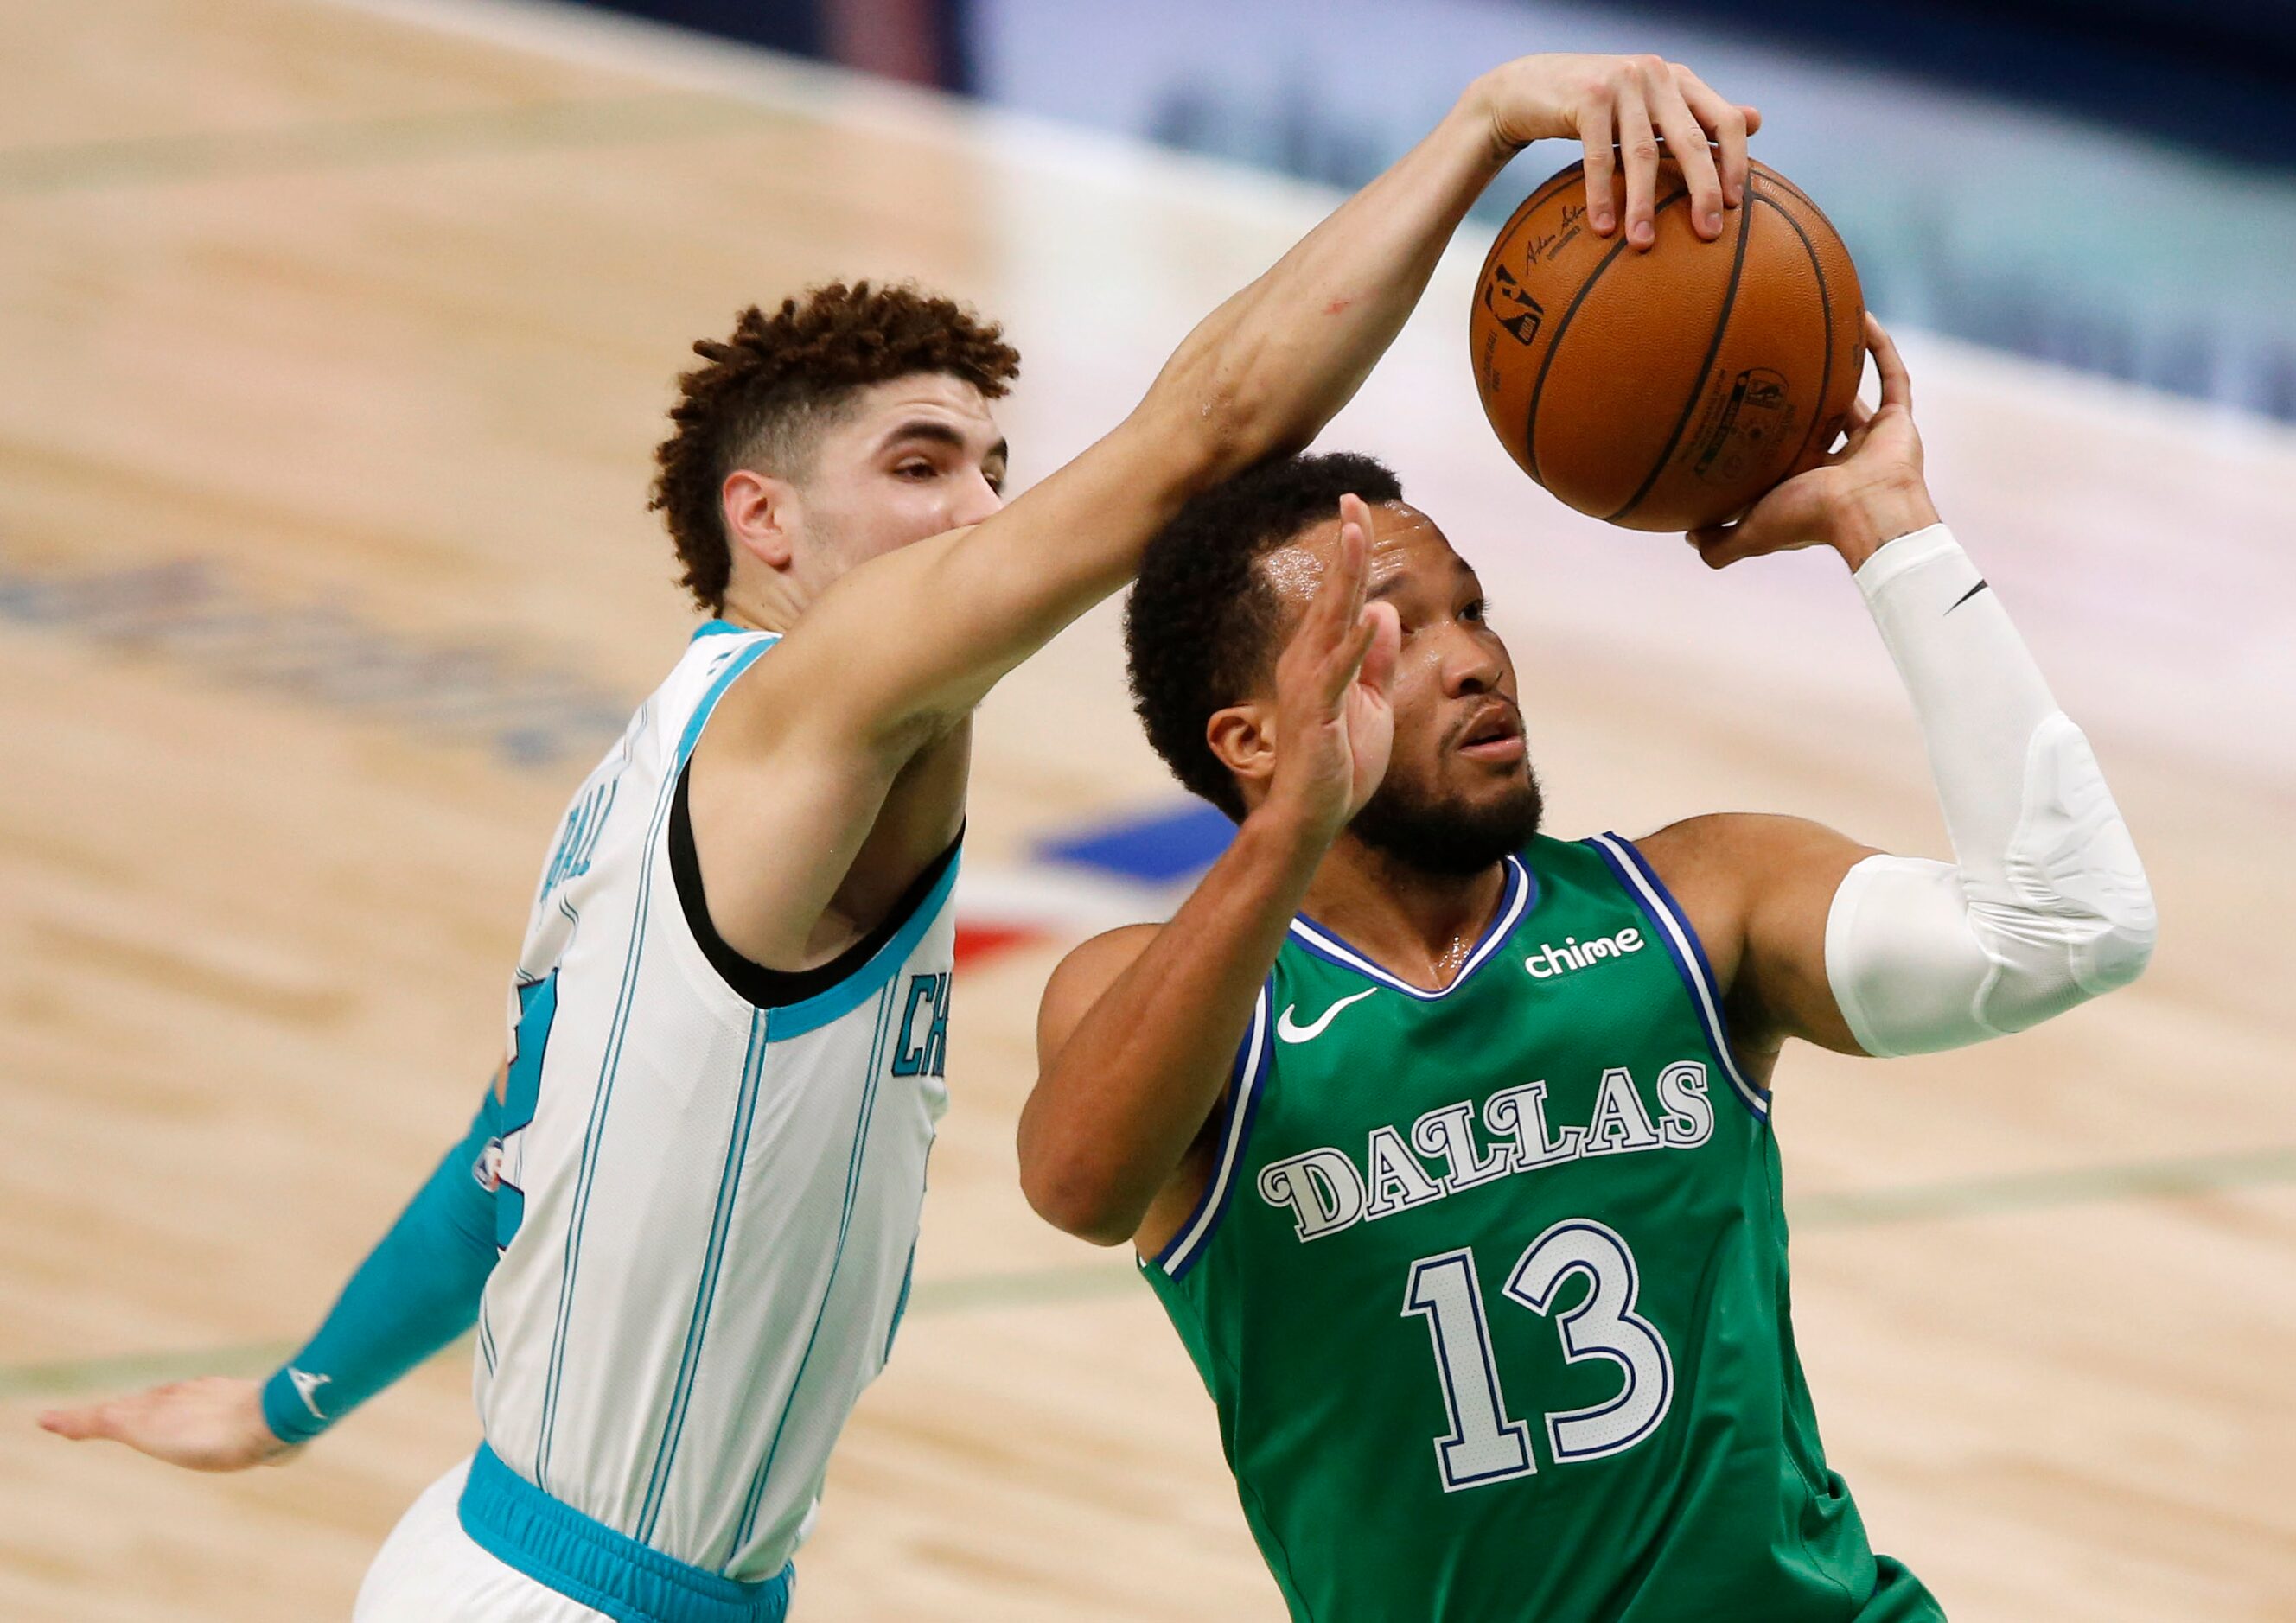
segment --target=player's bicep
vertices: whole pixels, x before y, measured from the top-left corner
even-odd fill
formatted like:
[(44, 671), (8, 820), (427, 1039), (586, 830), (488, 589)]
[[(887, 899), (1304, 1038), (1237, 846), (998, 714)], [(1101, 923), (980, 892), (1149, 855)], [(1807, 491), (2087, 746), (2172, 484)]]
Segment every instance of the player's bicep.
[(1828, 982), (1826, 947), (1829, 915), (1844, 875), (1872, 850), (1828, 827), (1805, 819), (1767, 815), (1717, 814), (1673, 824), (1637, 843), (1690, 914), (1726, 990), (1733, 1039), (1749, 1056), (1775, 1052), (1788, 1036), (1841, 1052), (1861, 1053)]
[[(1039, 1008), (1039, 1089), (1076, 1087), (1089, 1082), (1072, 1064), (1064, 1073), (1061, 1062), (1076, 1033), (1096, 1005), (1136, 964), (1162, 928), (1144, 924), (1123, 927), (1088, 940), (1066, 957), (1048, 982)], [(1227, 1094), (1225, 1088), (1215, 1099), (1178, 1162), (1153, 1196), (1132, 1237), (1135, 1247), (1143, 1256), (1157, 1257), (1186, 1225), (1209, 1181)]]
[(1136, 417), (996, 514), (970, 528), (915, 542), (848, 571), (826, 589), (775, 650), (783, 682), (808, 695), (804, 710), (780, 721), (900, 748), (919, 732), (967, 713), (1000, 678), (1086, 609), (1128, 582), (1149, 537), (1177, 509), (1190, 463), (1159, 449), (1152, 430)]
[(1823, 824), (1795, 818), (1767, 818), (1747, 866), (1751, 888), (1747, 906), (1741, 988), (1774, 1041), (1792, 1036), (1846, 1054), (1863, 1053), (1841, 1009), (1829, 977), (1826, 947), (1829, 920), (1845, 875), (1874, 850)]
[(1037, 1025), (1039, 1086), (1054, 1072), (1057, 1061), (1090, 1011), (1144, 953), (1162, 926), (1145, 923), (1120, 927), (1086, 940), (1068, 954), (1052, 973), (1041, 996)]

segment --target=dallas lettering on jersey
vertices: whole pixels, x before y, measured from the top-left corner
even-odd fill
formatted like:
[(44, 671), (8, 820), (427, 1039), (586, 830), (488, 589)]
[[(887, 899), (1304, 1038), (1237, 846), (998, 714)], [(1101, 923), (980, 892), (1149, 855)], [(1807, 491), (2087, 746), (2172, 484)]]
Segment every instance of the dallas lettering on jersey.
[[(1362, 1166), (1341, 1148), (1320, 1148), (1270, 1164), (1258, 1176), (1259, 1193), (1272, 1207), (1291, 1209), (1300, 1242), (1313, 1241), (1510, 1176), (1597, 1156), (1695, 1147), (1708, 1141), (1714, 1127), (1706, 1067), (1696, 1061), (1669, 1064), (1656, 1078), (1660, 1116), (1653, 1121), (1628, 1069), (1604, 1070), (1589, 1120), (1583, 1126), (1551, 1127), (1547, 1119), (1547, 1083), (1542, 1079), (1494, 1093), (1483, 1101), (1479, 1140), (1472, 1100), (1441, 1107), (1418, 1118), (1405, 1134), (1391, 1125), (1372, 1130)], [(1440, 1170), (1430, 1171), (1422, 1156), (1440, 1162)]]

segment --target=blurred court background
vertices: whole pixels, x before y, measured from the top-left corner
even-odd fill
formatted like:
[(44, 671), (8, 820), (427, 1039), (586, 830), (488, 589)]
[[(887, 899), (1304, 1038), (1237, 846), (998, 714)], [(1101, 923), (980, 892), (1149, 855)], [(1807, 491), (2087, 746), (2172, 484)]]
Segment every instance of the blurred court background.
[[(2296, 1619), (2296, 1059), (2287, 1035), (2296, 701), (2296, 9), (2282, 2), (1613, 7), (1452, 0), (663, 2), (657, 18), (512, 0), (37, 0), (0, 12), (0, 1619), (284, 1619), (344, 1616), (367, 1558), (407, 1501), (473, 1443), (466, 1350), (443, 1357), (283, 1470), (202, 1480), (33, 1430), (44, 1405), (183, 1373), (264, 1371), (298, 1340), (463, 1122), (501, 1046), (504, 985), (536, 870), (566, 794), (679, 650), (690, 622), (644, 491), (674, 372), (741, 305), (835, 275), (916, 275), (1005, 319), (1027, 364), (1004, 416), (1025, 486), (1117, 420), (1191, 324), (1416, 135), (1480, 67), (1529, 49), (1656, 49), (1768, 115), (1756, 150), (1818, 198), (1857, 252), (1870, 302), (1905, 335), (1939, 498), (2097, 746), (2155, 879), (2163, 945), (2138, 987), (2034, 1033), (1969, 1053), (1877, 1066), (1796, 1052), (1777, 1078), (1802, 1346), (1829, 1445), (1880, 1545), (1922, 1570), (1957, 1619)], [(847, 1433), (798, 1591), (801, 1619), (1275, 1619), (1281, 1611), (1234, 1506), (1208, 1401), (1128, 1264), (1037, 1224), (1016, 1193), (1011, 1143), (1043, 975), (1078, 935), (1168, 907), (1220, 832), (1173, 791), (1128, 718), (1112, 607), (1086, 618), (982, 712), (951, 1082), (909, 1326)], [(1838, 563), (1796, 556), (1709, 576), (1678, 544), (1579, 521), (1524, 482), (1482, 426), (1463, 356), (1468, 283), (1496, 220), (1570, 152), (1527, 153), (1467, 227), (1412, 328), (1324, 443), (1381, 454), (1483, 573), (1513, 649), (1556, 832), (1646, 829), (1706, 808), (1788, 809), (1906, 851), (1945, 851), (1905, 698)]]

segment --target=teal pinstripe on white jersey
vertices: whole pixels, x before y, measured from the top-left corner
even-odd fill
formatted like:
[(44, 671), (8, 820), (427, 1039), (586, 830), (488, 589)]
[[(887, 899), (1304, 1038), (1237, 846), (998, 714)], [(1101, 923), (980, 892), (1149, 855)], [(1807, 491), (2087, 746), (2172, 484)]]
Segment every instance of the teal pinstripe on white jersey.
[(690, 1568), (749, 1583), (775, 1578), (809, 1528), (831, 1447), (860, 1391), (883, 1365), (906, 1292), (930, 1146), (947, 1098), (940, 1056), (954, 945), (952, 859), (891, 935), (852, 974), (787, 1006), (756, 1007), (716, 970), (679, 906), (668, 836), (678, 777), (714, 704), (775, 639), (713, 621), (634, 718), (624, 738), (575, 796), (536, 897), (514, 991), (514, 1044), (498, 1191), (502, 1259), (488, 1285), (480, 1318), (477, 1397), (489, 1448), (509, 1470), (562, 1504)]

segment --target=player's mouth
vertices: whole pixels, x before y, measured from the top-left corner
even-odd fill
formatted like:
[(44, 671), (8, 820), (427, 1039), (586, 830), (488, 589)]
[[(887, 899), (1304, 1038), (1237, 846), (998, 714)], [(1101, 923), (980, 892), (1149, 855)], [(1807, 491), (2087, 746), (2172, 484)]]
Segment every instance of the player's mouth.
[(1456, 746), (1461, 753), (1475, 760), (1508, 766), (1524, 758), (1525, 742), (1518, 709), (1504, 699), (1492, 699), (1468, 720)]

